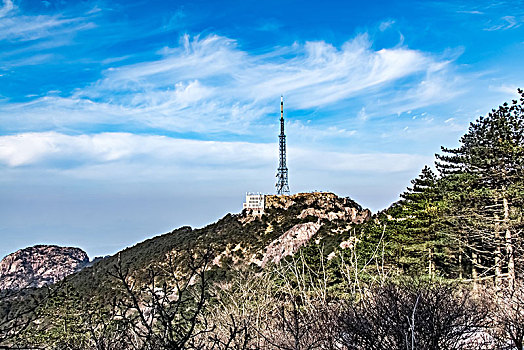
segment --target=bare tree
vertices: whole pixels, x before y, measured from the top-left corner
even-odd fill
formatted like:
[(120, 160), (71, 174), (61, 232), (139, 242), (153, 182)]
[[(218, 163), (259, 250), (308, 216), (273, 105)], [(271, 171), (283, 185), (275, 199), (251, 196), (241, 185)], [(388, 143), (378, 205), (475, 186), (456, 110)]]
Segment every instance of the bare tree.
[(470, 337), (477, 335), (479, 331), (483, 330), (487, 323), (488, 310), (474, 300), (467, 289), (461, 289), (457, 291), (449, 285), (435, 283), (415, 285), (389, 283), (382, 287), (373, 288), (363, 299), (356, 302), (349, 302), (342, 313), (340, 320), (340, 335), (341, 341), (347, 349), (409, 349), (457, 349), (478, 348), (479, 343), (472, 343)]
[(213, 331), (206, 335), (200, 343), (203, 344), (202, 349), (209, 350), (256, 350), (261, 348), (252, 343), (253, 338), (250, 332), (250, 328), (246, 320), (237, 321), (233, 315), (229, 315), (228, 319), (222, 321), (220, 325), (221, 331), (217, 331), (217, 328), (214, 328)]
[(131, 344), (128, 340), (128, 329), (127, 325), (122, 319), (117, 316), (118, 310), (116, 297), (109, 306), (96, 302), (87, 302), (82, 304), (82, 315), (83, 327), (80, 331), (86, 335), (87, 340), (85, 347), (90, 350), (118, 350), (127, 348)]
[(306, 262), (304, 256), (300, 254), (289, 261), (274, 267), (272, 274), (277, 281), (273, 294), (274, 302), (270, 312), (272, 321), (259, 331), (265, 339), (267, 344), (276, 349), (294, 350), (309, 349), (320, 349), (333, 348), (335, 335), (332, 331), (335, 329), (335, 318), (331, 317), (336, 303), (329, 304), (328, 282), (329, 277), (325, 268), (323, 252), (319, 249), (320, 259), (320, 265), (315, 268)]
[(205, 254), (197, 258), (191, 253), (185, 254), (186, 271), (182, 272), (181, 267), (176, 264), (181, 261), (179, 251), (168, 255), (165, 263), (149, 267), (144, 285), (137, 282), (137, 274), (133, 275), (124, 267), (119, 259), (111, 275), (118, 282), (124, 291), (115, 304), (117, 309), (114, 318), (120, 320), (127, 327), (128, 341), (136, 349), (182, 349), (200, 347), (195, 341), (201, 339), (200, 335), (211, 330), (203, 313), (208, 301), (208, 277), (206, 271), (210, 255)]
[(234, 318), (247, 326), (244, 333), (242, 349), (333, 349), (334, 334), (336, 317), (332, 317), (336, 302), (330, 303), (327, 287), (328, 275), (323, 265), (315, 269), (307, 263), (301, 254), (277, 265), (270, 267), (258, 274), (242, 272), (230, 283), (219, 286), (220, 291), (217, 295), (219, 303), (212, 313), (218, 327), (217, 332), (225, 333), (221, 326), (229, 315), (234, 315)]

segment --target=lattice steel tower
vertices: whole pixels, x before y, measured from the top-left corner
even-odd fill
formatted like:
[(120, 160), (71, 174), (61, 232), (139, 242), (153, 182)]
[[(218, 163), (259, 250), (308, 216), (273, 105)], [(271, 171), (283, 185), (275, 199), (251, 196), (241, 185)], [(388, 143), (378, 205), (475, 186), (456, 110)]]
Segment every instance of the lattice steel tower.
[(284, 131), (283, 103), (283, 96), (281, 96), (281, 108), (280, 129), (281, 131), (279, 137), (279, 165), (276, 177), (277, 177), (276, 189), (278, 195), (289, 195), (290, 191), (288, 181), (288, 169), (286, 165), (286, 137)]

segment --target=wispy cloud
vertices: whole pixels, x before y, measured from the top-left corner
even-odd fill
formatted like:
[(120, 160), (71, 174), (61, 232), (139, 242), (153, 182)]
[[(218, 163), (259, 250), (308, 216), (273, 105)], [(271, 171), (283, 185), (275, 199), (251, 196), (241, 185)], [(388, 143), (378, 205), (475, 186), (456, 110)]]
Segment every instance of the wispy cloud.
[[(355, 98), (389, 96), (391, 83), (402, 82), (395, 90), (403, 104), (423, 106), (434, 102), (436, 96), (440, 101), (454, 97), (453, 80), (449, 67), (453, 61), (438, 58), (423, 52), (403, 47), (374, 51), (367, 35), (360, 35), (338, 47), (322, 41), (298, 43), (260, 55), (251, 54), (241, 49), (235, 40), (215, 35), (191, 38), (187, 35), (182, 38), (179, 46), (158, 51), (157, 59), (130, 65), (112, 67), (103, 72), (103, 78), (87, 87), (77, 89), (71, 97), (46, 97), (23, 104), (3, 106), (4, 112), (17, 116), (10, 119), (9, 130), (39, 130), (56, 127), (78, 128), (80, 124), (95, 125), (99, 123), (125, 124), (131, 122), (142, 128), (159, 128), (179, 132), (197, 132), (204, 133), (223, 132), (240, 134), (248, 133), (253, 123), (264, 123), (263, 119), (270, 111), (270, 102), (282, 93), (286, 96), (286, 104), (296, 109), (334, 108), (340, 102)], [(393, 108), (382, 108), (384, 114), (396, 112)]]
[(469, 14), (480, 15), (485, 13), (477, 10), (460, 10), (458, 11), (456, 12), (458, 13), (462, 13)]
[[(3, 69), (18, 67), (22, 66), (26, 64), (30, 65), (34, 64), (35, 60), (27, 57), (25, 54), (39, 52), (70, 44), (74, 36), (77, 32), (95, 28), (96, 26), (91, 20), (89, 16), (68, 16), (63, 14), (47, 15), (29, 15), (22, 13), (18, 7), (10, 0), (4, 0), (2, 9), (0, 7), (0, 46), (3, 50), (0, 54), (0, 64)], [(38, 61), (41, 62), (43, 58), (50, 59), (53, 55), (46, 55), (40, 54)], [(4, 58), (12, 58), (14, 59), (8, 60)]]
[(379, 28), (380, 31), (384, 31), (389, 28), (393, 25), (395, 24), (395, 20), (388, 20), (380, 23)]
[(52, 59), (56, 55), (49, 53), (44, 54), (38, 54), (31, 56), (18, 59), (8, 60), (3, 60), (0, 64), (0, 68), (6, 69), (9, 68), (14, 68), (24, 66), (32, 66), (41, 64)]
[(279, 30), (282, 26), (282, 23), (281, 23), (274, 19), (268, 19), (264, 20), (261, 20), (256, 28), (257, 30), (270, 32)]
[[(60, 16), (49, 16), (41, 15), (39, 16), (18, 16), (4, 17), (0, 23), (0, 40), (19, 41), (31, 41), (58, 34), (58, 29), (60, 29), (60, 33), (70, 30), (85, 29), (91, 28), (93, 24), (79, 24), (80, 20), (76, 19), (60, 18)], [(72, 24), (75, 24), (74, 28), (70, 28)], [(70, 27), (67, 29), (64, 27)]]
[(15, 41), (30, 41), (45, 38), (59, 34), (69, 33), (94, 27), (95, 25), (88, 21), (87, 17), (67, 17), (63, 15), (25, 15), (21, 13), (17, 7), (13, 4), (11, 0), (4, 0), (3, 6), (0, 10), (0, 40)]
[(507, 15), (509, 16), (504, 16), (500, 18), (499, 23), (493, 25), (489, 27), (483, 30), (490, 31), (505, 30), (517, 28), (521, 26), (524, 21), (524, 17), (520, 18), (516, 17), (517, 16)]
[[(424, 5), (434, 8), (443, 9), (452, 13), (458, 14), (461, 18), (456, 20), (460, 21), (468, 20), (468, 24), (473, 24), (476, 28), (480, 27), (483, 31), (493, 31), (515, 29), (521, 26), (524, 21), (524, 7), (522, 0), (499, 0), (497, 1), (459, 2), (450, 2), (434, 1), (424, 2)], [(472, 15), (475, 17), (464, 18), (463, 15)]]
[(3, 5), (0, 9), (0, 18), (5, 16), (11, 12), (14, 11), (15, 7), (12, 1), (13, 0), (5, 0), (3, 1)]
[(499, 85), (490, 85), (489, 88), (492, 91), (503, 93), (508, 95), (511, 96), (517, 97), (518, 95), (517, 89), (521, 87), (516, 84), (514, 85), (510, 85), (506, 83), (503, 83)]
[(311, 120), (306, 121), (305, 123), (299, 120), (286, 122), (286, 129), (289, 134), (292, 135), (294, 140), (301, 139), (307, 142), (312, 142), (320, 140), (330, 139), (335, 140), (339, 138), (346, 138), (354, 136), (357, 132), (355, 129), (348, 129), (334, 125), (323, 126), (311, 125)]

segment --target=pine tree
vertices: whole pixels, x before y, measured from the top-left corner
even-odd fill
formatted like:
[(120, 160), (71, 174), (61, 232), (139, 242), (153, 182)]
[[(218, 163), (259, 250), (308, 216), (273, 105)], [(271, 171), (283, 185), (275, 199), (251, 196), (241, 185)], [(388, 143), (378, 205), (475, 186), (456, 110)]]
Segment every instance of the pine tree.
[(400, 195), (402, 199), (399, 204), (402, 208), (399, 219), (403, 224), (404, 238), (403, 244), (406, 255), (403, 260), (409, 260), (414, 264), (423, 265), (429, 276), (435, 276), (437, 269), (437, 261), (441, 268), (445, 257), (443, 249), (445, 245), (444, 238), (440, 233), (439, 230), (442, 195), (438, 186), (438, 181), (437, 177), (429, 167), (425, 166), (418, 177), (411, 181), (413, 186)]
[(449, 221), (453, 226), (463, 250), (471, 265), (471, 275), (474, 282), (483, 277), (493, 277), (498, 285), (505, 276), (513, 283), (516, 275), (515, 265), (516, 253), (515, 246), (520, 243), (519, 231), (522, 225), (522, 215), (524, 168), (524, 92), (519, 89), (520, 101), (514, 100), (511, 105), (505, 103), (486, 117), (479, 117), (475, 122), (471, 123), (467, 134), (462, 137), (460, 147), (453, 149), (442, 147), (443, 155), (437, 155), (437, 167), (443, 180), (448, 206)]

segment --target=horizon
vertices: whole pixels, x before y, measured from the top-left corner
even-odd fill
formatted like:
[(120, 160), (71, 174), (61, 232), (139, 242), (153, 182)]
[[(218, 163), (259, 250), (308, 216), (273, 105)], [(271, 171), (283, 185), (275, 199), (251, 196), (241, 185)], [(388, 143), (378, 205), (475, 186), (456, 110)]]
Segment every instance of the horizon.
[(524, 88), (524, 68), (521, 63), (524, 52), (524, 1), (398, 2), (375, 1), (366, 3), (246, 1), (240, 4), (232, 1), (161, 2), (115, 1), (80, 2), (0, 0), (0, 218), (1, 256), (38, 244), (81, 247), (91, 258), (108, 255), (181, 226), (204, 227), (230, 212), (240, 212), (246, 192), (274, 193), (278, 160), (280, 96), (284, 95), (284, 111), (290, 193), (320, 190), (351, 198), (374, 213), (394, 203), (426, 164), (432, 166), (440, 146), (455, 147), (472, 121), (516, 97), (517, 88)]

